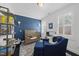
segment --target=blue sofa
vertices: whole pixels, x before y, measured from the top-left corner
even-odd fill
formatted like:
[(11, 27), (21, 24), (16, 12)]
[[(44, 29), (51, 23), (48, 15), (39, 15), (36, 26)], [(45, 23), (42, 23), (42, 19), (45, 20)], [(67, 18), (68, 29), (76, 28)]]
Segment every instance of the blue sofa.
[(44, 55), (43, 51), (44, 53), (44, 47), (43, 42), (37, 41), (34, 48), (34, 54), (32, 55), (37, 56), (43, 56)]
[(66, 54), (65, 55), (67, 46), (68, 41), (69, 40), (65, 38), (60, 36), (57, 36), (53, 38), (54, 43), (56, 41), (58, 42), (55, 44), (50, 44), (48, 39), (43, 39), (43, 42), (37, 41), (34, 49), (34, 56), (65, 56)]

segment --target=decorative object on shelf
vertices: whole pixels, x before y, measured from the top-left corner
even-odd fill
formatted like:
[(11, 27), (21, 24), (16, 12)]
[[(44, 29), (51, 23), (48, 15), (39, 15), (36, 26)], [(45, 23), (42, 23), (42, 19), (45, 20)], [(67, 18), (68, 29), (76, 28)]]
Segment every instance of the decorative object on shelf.
[[(0, 24), (0, 34), (3, 33), (1, 34), (6, 34), (7, 32), (7, 22), (5, 17), (7, 16), (0, 16), (1, 17), (0, 20), (1, 21)], [(13, 21), (14, 23), (13, 19), (14, 20), (12, 16), (9, 17), (8, 28), (8, 34), (11, 34), (12, 26), (13, 28)]]
[(49, 23), (48, 26), (49, 24), (49, 29), (53, 29), (53, 23)]
[[(0, 15), (0, 23), (5, 24), (7, 23), (7, 19), (6, 21), (7, 17), (5, 16)], [(13, 24), (13, 17), (11, 16), (9, 16), (8, 24)]]

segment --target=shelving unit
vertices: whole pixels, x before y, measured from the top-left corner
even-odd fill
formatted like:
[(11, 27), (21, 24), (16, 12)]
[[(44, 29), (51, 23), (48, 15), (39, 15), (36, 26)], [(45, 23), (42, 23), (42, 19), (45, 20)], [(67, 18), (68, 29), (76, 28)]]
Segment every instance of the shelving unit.
[[(6, 55), (6, 56), (14, 54), (13, 53), (15, 48), (13, 47), (15, 47), (14, 42), (15, 42), (14, 35), (14, 19), (9, 19), (12, 17), (13, 17), (15, 16), (11, 13), (10, 12), (8, 8), (1, 6), (0, 5), (0, 10), (1, 8), (0, 13), (4, 15), (2, 16), (1, 14), (0, 19), (0, 38), (1, 36), (0, 41), (3, 41), (1, 42), (0, 43), (3, 43), (1, 44), (0, 45), (0, 55)], [(5, 10), (7, 11), (3, 11), (3, 9)], [(1, 18), (2, 17), (4, 18)]]

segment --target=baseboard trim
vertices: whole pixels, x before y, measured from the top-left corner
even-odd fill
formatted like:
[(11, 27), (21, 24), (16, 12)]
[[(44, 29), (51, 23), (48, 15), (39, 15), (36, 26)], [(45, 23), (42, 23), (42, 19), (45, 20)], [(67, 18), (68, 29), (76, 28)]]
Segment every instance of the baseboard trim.
[(66, 52), (72, 56), (79, 56), (79, 55), (71, 51), (67, 50)]

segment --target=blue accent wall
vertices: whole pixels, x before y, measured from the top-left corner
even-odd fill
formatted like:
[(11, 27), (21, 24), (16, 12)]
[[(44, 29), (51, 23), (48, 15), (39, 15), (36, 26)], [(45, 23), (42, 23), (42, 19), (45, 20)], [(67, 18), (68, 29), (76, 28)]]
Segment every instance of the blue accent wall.
[[(24, 30), (27, 29), (33, 29), (31, 28), (38, 30), (36, 31), (41, 33), (41, 21), (36, 19), (31, 18), (18, 15), (15, 15), (15, 21), (14, 19), (15, 26), (15, 30), (14, 28), (15, 34), (15, 38), (18, 38), (22, 40), (24, 39)], [(22, 22), (21, 23), (19, 27), (18, 21)]]

